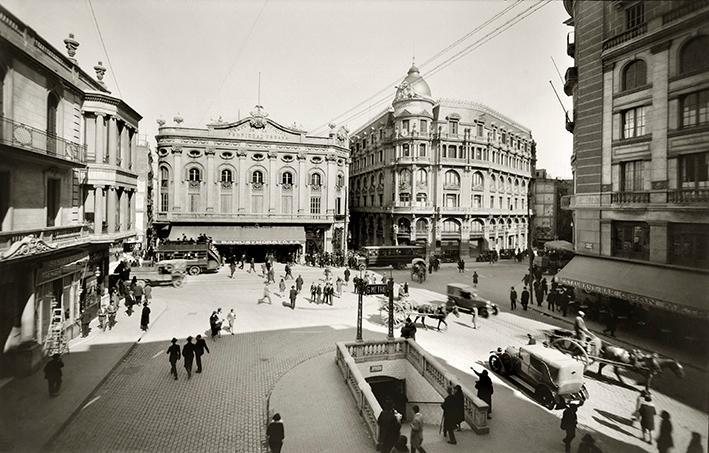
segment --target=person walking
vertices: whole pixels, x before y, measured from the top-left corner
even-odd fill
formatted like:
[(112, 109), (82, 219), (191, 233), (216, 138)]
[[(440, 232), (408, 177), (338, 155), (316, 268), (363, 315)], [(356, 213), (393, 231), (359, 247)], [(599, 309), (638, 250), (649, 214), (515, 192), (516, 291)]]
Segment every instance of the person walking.
[(547, 297), (547, 309), (553, 312), (557, 311), (556, 310), (556, 303), (558, 295), (558, 294), (555, 288), (553, 288), (550, 292)]
[(240, 271), (241, 270), (245, 269), (244, 268), (245, 263), (246, 259), (246, 255), (242, 253), (239, 266)]
[(400, 423), (395, 414), (393, 408), (393, 403), (389, 398), (383, 402), (382, 409), (377, 421), (379, 429), (378, 432), (378, 444), (380, 452), (390, 452), (394, 446), (400, 435)]
[(323, 301), (322, 300), (321, 297), (323, 293), (323, 289), (321, 285), (319, 283), (316, 288), (316, 303), (319, 304)]
[(152, 300), (152, 287), (147, 283), (146, 283), (143, 288), (143, 297), (146, 303), (150, 304)]
[(454, 416), (456, 424), (456, 430), (461, 432), (461, 425), (465, 420), (464, 397), (461, 385), (455, 385), (453, 393), (455, 403), (454, 408)]
[(517, 294), (514, 287), (511, 287), (510, 294), (510, 304), (511, 310), (515, 310), (516, 309), (517, 299)]
[(443, 412), (443, 437), (449, 436), (448, 444), (458, 444), (455, 435), (455, 429), (457, 416), (455, 415), (456, 409), (455, 397), (454, 397), (452, 388), (449, 386), (447, 390), (448, 394), (441, 405)]
[(229, 331), (231, 335), (234, 335), (235, 328), (234, 328), (236, 317), (236, 315), (234, 310), (233, 307), (227, 315), (227, 320), (229, 327)]
[(135, 304), (139, 306), (140, 306), (143, 300), (143, 286), (140, 286), (142, 285), (136, 283), (135, 285), (131, 285), (131, 289), (132, 289), (135, 300)]
[(702, 445), (701, 440), (701, 434), (698, 432), (692, 432), (692, 436), (686, 452), (687, 453), (705, 453), (706, 451)]
[(544, 295), (541, 283), (539, 281), (535, 281), (534, 286), (535, 295), (538, 307), (542, 307)]
[(275, 270), (271, 265), (270, 269), (267, 270), (268, 276), (268, 281), (272, 283), (276, 283), (275, 278)]
[[(651, 444), (652, 444), (652, 433), (654, 430), (654, 419), (656, 412), (656, 410), (650, 395), (646, 395), (638, 410), (643, 440)], [(646, 439), (646, 434), (648, 435)]]
[(304, 281), (303, 280), (302, 276), (299, 274), (295, 281), (296, 285), (296, 289), (299, 294), (302, 290)]
[(218, 316), (216, 311), (213, 311), (213, 312), (209, 319), (210, 329), (211, 333), (211, 337), (214, 341), (216, 337), (217, 337), (219, 329), (217, 326), (218, 322)]
[(268, 304), (272, 304), (271, 296), (271, 292), (268, 281), (266, 282), (264, 286), (263, 297), (257, 301), (259, 302), (257, 303), (266, 303), (266, 299), (268, 302)]
[(196, 341), (194, 347), (196, 363), (197, 367), (196, 373), (201, 373), (203, 368), (202, 367), (202, 362), (201, 358), (205, 351), (210, 354), (210, 351), (206, 342), (201, 335), (196, 335)]
[(487, 370), (484, 369), (479, 373), (471, 367), (471, 368), (478, 377), (479, 378), (474, 387), (477, 389), (477, 396), (486, 403), (488, 404), (489, 408), (487, 416), (488, 420), (492, 418), (492, 411), (493, 407), (492, 402), (492, 397), (494, 390), (492, 382)]
[(85, 309), (81, 311), (80, 318), (81, 330), (82, 334), (81, 337), (83, 338), (88, 337), (90, 330), (90, 324), (91, 318), (87, 310)]
[(530, 297), (530, 293), (525, 285), (521, 294), (521, 304), (523, 308), (524, 311), (527, 311)]
[(316, 303), (316, 299), (317, 287), (315, 283), (314, 282), (311, 286), (310, 290), (311, 296), (310, 303)]
[(129, 317), (131, 316), (133, 311), (133, 307), (135, 304), (135, 300), (133, 296), (133, 291), (129, 290), (127, 294), (124, 298), (124, 304), (126, 308), (126, 312)]
[(473, 329), (477, 329), (477, 325), (478, 311), (477, 307), (474, 306), (471, 308), (471, 312)]
[(285, 296), (286, 287), (285, 280), (282, 278), (279, 283), (279, 290), (282, 296)]
[(418, 405), (413, 405), (412, 409), (414, 413), (414, 416), (410, 424), (411, 429), (410, 436), (411, 453), (418, 453), (416, 452), (426, 453), (426, 450), (422, 446), (424, 435), (423, 437), (424, 422), (422, 414), (420, 413), (420, 409)]
[(108, 325), (109, 331), (113, 329), (112, 328), (116, 323), (116, 319), (117, 307), (112, 301), (108, 306), (107, 311), (108, 321)]
[(143, 305), (143, 307), (141, 315), (141, 328), (143, 331), (147, 331), (149, 326), (150, 320), (150, 313), (151, 311), (146, 301)]
[(287, 278), (293, 279), (292, 272), (292, 270), (289, 264), (286, 264), (285, 267), (285, 279), (289, 279)]
[(341, 297), (342, 293), (342, 288), (344, 283), (341, 277), (338, 276), (338, 277), (335, 283), (336, 287), (337, 295), (339, 297)]
[(672, 432), (673, 426), (672, 426), (670, 414), (664, 409), (661, 413), (661, 421), (659, 430), (659, 434), (657, 438), (657, 445), (659, 453), (667, 453), (674, 445), (672, 436)]
[(99, 309), (97, 315), (98, 313), (99, 324), (99, 328), (105, 332), (107, 325), (106, 319), (107, 317), (107, 311), (106, 307), (102, 305)]
[(351, 273), (349, 269), (350, 268), (346, 268), (344, 272), (344, 278), (345, 284), (348, 284)]
[(63, 372), (61, 371), (64, 365), (60, 355), (56, 353), (52, 355), (52, 359), (44, 366), (44, 376), (48, 383), (48, 388), (49, 396), (53, 397), (58, 395), (61, 385)]
[(249, 273), (251, 273), (253, 271), (255, 274), (255, 263), (254, 258), (251, 258), (250, 263), (249, 262), (250, 266), (248, 272)]
[(282, 448), (283, 443), (285, 436), (284, 425), (281, 417), (279, 413), (276, 413), (272, 418), (272, 420), (269, 424), (266, 432), (267, 440), (271, 453), (280, 453)]
[(606, 323), (606, 327), (603, 331), (604, 334), (608, 334), (611, 336), (615, 337), (615, 333), (617, 322), (617, 316), (614, 309), (611, 307), (609, 307), (607, 315)]
[(186, 344), (182, 347), (182, 356), (184, 360), (184, 367), (187, 371), (188, 379), (192, 378), (191, 377), (192, 366), (195, 354), (195, 347), (192, 341), (193, 338), (189, 335), (186, 340)]
[(389, 453), (409, 453), (410, 451), (407, 446), (407, 442), (408, 440), (405, 435), (400, 435), (398, 439), (393, 447), (390, 451)]
[(232, 255), (229, 260), (229, 264), (230, 274), (229, 278), (233, 279), (234, 274), (236, 270), (236, 264), (235, 259)]
[(289, 293), (290, 303), (290, 307), (293, 311), (294, 310), (298, 293), (298, 292), (295, 288), (295, 286), (292, 286)]
[(473, 284), (474, 287), (477, 288), (478, 282), (479, 281), (479, 277), (476, 271), (474, 271), (473, 274), (472, 278)]
[(417, 329), (415, 324), (412, 321), (410, 317), (407, 317), (404, 325), (401, 329), (401, 337), (407, 339), (411, 339), (415, 341), (415, 337)]
[(578, 406), (570, 403), (563, 412), (560, 427), (567, 434), (562, 441), (565, 445), (565, 453), (571, 453), (571, 444), (575, 436), (577, 424), (577, 410)]
[(178, 379), (177, 374), (176, 363), (180, 360), (181, 354), (180, 346), (177, 343), (177, 339), (173, 338), (171, 341), (171, 346), (167, 349), (167, 353), (169, 357), (169, 361), (171, 365), (171, 373), (176, 381)]

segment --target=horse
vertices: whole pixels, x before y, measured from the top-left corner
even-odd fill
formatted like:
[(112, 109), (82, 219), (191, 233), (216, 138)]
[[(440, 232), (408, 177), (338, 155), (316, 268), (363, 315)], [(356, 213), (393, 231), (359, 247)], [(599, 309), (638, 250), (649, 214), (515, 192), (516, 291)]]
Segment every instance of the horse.
[(441, 322), (447, 327), (449, 327), (445, 319), (449, 313), (453, 313), (456, 317), (460, 317), (457, 306), (449, 307), (445, 304), (439, 305), (429, 304), (421, 304), (416, 307), (417, 315), (414, 320), (414, 324), (420, 319), (424, 329), (428, 328), (425, 324), (425, 318), (428, 317), (438, 320), (437, 330), (440, 331)]
[[(629, 351), (621, 347), (608, 344), (604, 342), (600, 352), (600, 358), (629, 365), (629, 369), (646, 377), (645, 388), (648, 392), (654, 375), (660, 374), (666, 369), (670, 369), (678, 378), (683, 378), (685, 374), (683, 367), (678, 361), (668, 358), (661, 358), (656, 354), (644, 354), (639, 351)], [(613, 365), (613, 369), (618, 381), (624, 384), (617, 365)], [(607, 364), (599, 361), (598, 376), (602, 376), (602, 370)]]

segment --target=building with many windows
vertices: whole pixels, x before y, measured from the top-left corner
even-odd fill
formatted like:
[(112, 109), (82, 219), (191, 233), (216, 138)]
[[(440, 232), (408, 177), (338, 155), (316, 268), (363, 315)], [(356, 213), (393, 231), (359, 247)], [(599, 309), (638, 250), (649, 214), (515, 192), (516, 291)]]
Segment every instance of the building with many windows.
[(572, 224), (570, 211), (561, 209), (561, 199), (571, 193), (572, 181), (568, 180), (550, 177), (545, 169), (536, 169), (533, 187), (532, 208), (534, 215), (532, 220), (534, 245), (542, 248), (547, 241), (558, 240), (572, 241)]
[(343, 252), (346, 245), (346, 205), (349, 152), (347, 130), (332, 126), (328, 137), (310, 136), (304, 131), (284, 126), (270, 119), (259, 105), (248, 117), (232, 123), (220, 122), (208, 124), (206, 129), (180, 127), (181, 117), (176, 126), (161, 125), (157, 137), (157, 169), (158, 187), (154, 202), (156, 211), (153, 226), (158, 237), (172, 239), (195, 238), (201, 234), (209, 235), (222, 254), (228, 256), (245, 254), (258, 260), (271, 250), (278, 259), (300, 256), (304, 253)]
[(95, 66), (96, 79), (80, 68), (75, 57), (79, 44), (71, 34), (65, 41), (68, 56), (57, 50), (33, 30), (4, 8), (0, 7), (0, 342), (0, 369), (4, 373), (26, 374), (39, 365), (42, 355), (52, 351), (53, 327), (67, 340), (79, 334), (77, 321), (82, 311), (93, 317), (104, 295), (110, 246), (134, 235), (134, 192), (137, 180), (135, 142), (140, 115), (122, 100), (112, 95), (101, 80), (106, 70), (100, 63)]
[(530, 130), (486, 106), (472, 102), (432, 98), (430, 87), (413, 64), (398, 88), (391, 106), (368, 121), (352, 134), (350, 142), (352, 161), (350, 184), (352, 223), (352, 239), (355, 246), (376, 245), (416, 244), (425, 245), (450, 259), (473, 256), (486, 249), (525, 249), (527, 245), (527, 191), (534, 143)]
[(573, 38), (568, 37), (568, 52), (575, 62), (566, 72), (565, 92), (573, 97), (574, 113), (566, 125), (574, 134), (572, 165), (574, 177), (574, 195), (566, 199), (566, 206), (573, 211), (575, 248), (579, 254), (559, 275), (561, 281), (578, 287), (623, 311), (631, 310), (644, 315), (643, 325), (672, 323), (690, 337), (689, 322), (696, 322), (704, 333), (709, 313), (706, 290), (709, 286), (709, 43), (709, 1), (576, 1), (568, 0), (563, 3), (571, 17), (568, 24), (574, 27)]

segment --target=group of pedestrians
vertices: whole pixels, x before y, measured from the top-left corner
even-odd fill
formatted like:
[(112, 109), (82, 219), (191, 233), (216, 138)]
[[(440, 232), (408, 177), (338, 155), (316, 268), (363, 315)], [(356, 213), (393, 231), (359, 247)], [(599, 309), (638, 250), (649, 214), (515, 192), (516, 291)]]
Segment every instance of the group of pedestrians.
[(219, 308), (213, 312), (209, 319), (211, 338), (214, 340), (221, 336), (223, 330), (227, 330), (232, 336), (236, 332), (234, 327), (236, 319), (236, 314), (234, 308), (231, 308), (229, 313), (225, 317), (222, 311), (222, 308)]
[(205, 353), (210, 353), (208, 346), (206, 342), (201, 335), (197, 335), (195, 343), (192, 343), (193, 337), (189, 335), (181, 349), (176, 338), (171, 339), (171, 344), (167, 350), (171, 367), (170, 373), (174, 378), (174, 380), (178, 380), (178, 375), (176, 365), (179, 360), (183, 359), (183, 364), (187, 374), (187, 378), (191, 380), (193, 362), (196, 360), (197, 368), (195, 373), (202, 373), (203, 369), (202, 364), (202, 357)]

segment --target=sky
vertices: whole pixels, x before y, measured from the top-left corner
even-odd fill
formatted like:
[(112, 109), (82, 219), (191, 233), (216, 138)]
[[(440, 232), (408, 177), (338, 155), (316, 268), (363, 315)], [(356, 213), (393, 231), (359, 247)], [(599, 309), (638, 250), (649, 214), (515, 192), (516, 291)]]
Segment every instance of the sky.
[[(99, 59), (109, 69), (104, 79), (109, 89), (141, 114), (140, 133), (146, 135), (154, 148), (158, 118), (172, 124), (176, 114), (184, 118), (183, 126), (201, 127), (220, 116), (228, 122), (247, 115), (259, 101), (259, 76), (260, 72), (260, 101), (270, 118), (288, 127), (295, 123), (307, 131), (324, 134), (330, 121), (353, 130), (390, 104), (395, 92), (394, 86), (404, 77), (414, 57), (435, 98), (453, 98), (483, 103), (530, 129), (537, 144), (538, 168), (546, 168), (553, 177), (571, 177), (572, 135), (565, 130), (563, 109), (548, 82), (552, 80), (567, 111), (572, 107), (571, 98), (565, 96), (552, 57), (562, 74), (574, 61), (566, 55), (566, 35), (571, 29), (562, 22), (568, 18), (560, 0), (554, 0), (535, 11), (538, 0), (376, 1), (340, 0), (293, 1), (257, 0), (0, 0), (3, 5), (58, 49), (65, 51), (63, 40), (72, 32), (80, 45), (75, 58), (90, 75)], [(475, 44), (499, 26), (524, 12), (535, 12), (485, 43)], [(474, 45), (474, 49), (429, 76), (427, 72), (465, 48)], [(437, 54), (470, 32), (470, 36), (429, 62)], [(510, 10), (490, 24), (483, 24), (510, 6)], [(344, 113), (371, 97), (348, 115)], [(104, 38), (105, 52), (97, 30)], [(99, 26), (93, 22), (92, 8)]]

